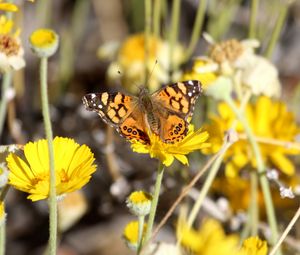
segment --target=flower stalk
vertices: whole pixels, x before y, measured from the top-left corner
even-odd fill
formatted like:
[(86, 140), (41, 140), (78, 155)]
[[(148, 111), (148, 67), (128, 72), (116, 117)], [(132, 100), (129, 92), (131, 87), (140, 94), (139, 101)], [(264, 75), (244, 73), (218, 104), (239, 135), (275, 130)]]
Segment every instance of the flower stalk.
[(151, 205), (150, 212), (147, 224), (147, 228), (145, 238), (145, 243), (147, 243), (151, 237), (152, 231), (153, 226), (156, 213), (157, 206), (160, 192), (161, 185), (163, 177), (164, 170), (164, 166), (160, 161), (159, 166), (157, 172), (156, 182), (155, 184), (153, 198)]
[(289, 5), (290, 4), (285, 4), (281, 7), (283, 8), (279, 8), (279, 15), (276, 23), (272, 33), (271, 38), (265, 53), (265, 56), (270, 59), (272, 56), (274, 50), (279, 38), (281, 32), (287, 16)]
[(252, 0), (251, 3), (251, 9), (249, 25), (249, 32), (248, 37), (251, 38), (255, 38), (256, 36), (256, 26), (257, 12), (258, 8), (259, 0)]
[(194, 51), (200, 36), (200, 34), (202, 30), (203, 23), (205, 15), (205, 12), (207, 4), (207, 0), (201, 0), (200, 2), (199, 0), (198, 6), (195, 23), (194, 24), (192, 33), (190, 41), (184, 58), (186, 61), (189, 60), (192, 55)]
[(160, 27), (161, 13), (161, 9), (162, 1), (160, 0), (155, 0), (154, 2), (153, 19), (153, 33), (155, 37), (159, 37), (160, 35)]
[(6, 224), (4, 219), (4, 222), (1, 224), (0, 229), (0, 255), (5, 255), (5, 251), (6, 235)]
[(40, 80), (41, 90), (42, 110), (45, 128), (45, 130), (48, 146), (49, 151), (50, 173), (49, 201), (49, 206), (50, 210), (49, 221), (50, 226), (49, 227), (49, 254), (54, 255), (56, 254), (57, 240), (57, 208), (56, 191), (55, 170), (54, 159), (53, 140), (53, 136), (51, 124), (49, 106), (47, 88), (47, 73), (48, 57), (42, 57), (40, 64)]
[(9, 72), (4, 73), (2, 81), (1, 102), (0, 100), (0, 138), (1, 136), (3, 131), (5, 120), (6, 115), (7, 111), (7, 105), (8, 101), (7, 94), (9, 90), (11, 84), (12, 78), (12, 74), (9, 70)]
[(138, 227), (138, 245), (137, 254), (141, 254), (140, 253), (142, 247), (143, 241), (143, 236), (144, 226), (145, 216), (143, 215), (139, 216), (138, 217), (138, 224), (139, 222)]
[(220, 167), (224, 157), (225, 153), (227, 150), (231, 145), (231, 143), (226, 142), (220, 150), (220, 152), (219, 156), (215, 161), (211, 168), (203, 186), (195, 203), (188, 217), (187, 224), (188, 227), (191, 227), (193, 224), (202, 205), (203, 201), (206, 196), (211, 185)]
[[(250, 143), (252, 147), (255, 158), (256, 158), (257, 168), (259, 175), (260, 185), (261, 185), (265, 203), (267, 216), (271, 231), (272, 234), (270, 242), (273, 246), (277, 242), (278, 236), (278, 232), (276, 218), (273, 204), (270, 189), (268, 180), (264, 173), (265, 169), (264, 163), (261, 154), (260, 149), (253, 133), (247, 121), (242, 113), (236, 106), (233, 100), (230, 96), (223, 98), (236, 115), (239, 120), (242, 124), (248, 137)], [(279, 250), (277, 254), (282, 254)]]
[(147, 84), (149, 77), (148, 65), (150, 53), (150, 45), (151, 27), (151, 19), (152, 5), (151, 0), (146, 0), (145, 3), (145, 42), (145, 79), (144, 84), (149, 85)]
[(179, 27), (180, 6), (181, 1), (182, 0), (174, 0), (173, 2), (171, 18), (171, 27), (169, 37), (169, 46), (170, 44), (169, 53), (169, 67), (170, 73), (171, 75), (170, 80), (172, 80), (172, 75), (173, 71), (176, 69), (176, 66), (174, 66), (173, 58), (174, 54), (174, 49), (177, 42)]

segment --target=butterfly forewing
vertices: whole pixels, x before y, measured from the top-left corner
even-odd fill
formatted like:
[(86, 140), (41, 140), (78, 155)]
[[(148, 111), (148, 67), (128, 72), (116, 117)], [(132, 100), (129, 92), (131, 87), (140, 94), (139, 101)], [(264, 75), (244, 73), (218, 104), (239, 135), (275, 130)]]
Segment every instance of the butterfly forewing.
[(149, 138), (143, 124), (143, 116), (141, 112), (138, 107), (138, 101), (136, 97), (129, 96), (121, 93), (110, 93), (112, 94), (106, 92), (102, 93), (94, 93), (88, 94), (83, 97), (83, 102), (87, 110), (97, 112), (104, 122), (116, 128), (120, 135), (130, 140), (135, 139), (143, 143), (149, 143)]

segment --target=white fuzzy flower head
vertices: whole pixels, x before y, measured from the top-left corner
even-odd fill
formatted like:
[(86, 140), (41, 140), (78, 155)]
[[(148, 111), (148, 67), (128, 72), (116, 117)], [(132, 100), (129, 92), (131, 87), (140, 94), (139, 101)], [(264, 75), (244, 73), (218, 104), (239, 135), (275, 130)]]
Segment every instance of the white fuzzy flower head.
[(18, 70), (24, 67), (25, 66), (24, 55), (24, 51), (21, 44), (20, 39), (13, 36), (9, 34), (0, 34), (0, 71), (4, 73), (5, 72), (7, 72), (11, 70)]
[(8, 170), (5, 163), (0, 163), (0, 188), (2, 188), (7, 184), (9, 171)]

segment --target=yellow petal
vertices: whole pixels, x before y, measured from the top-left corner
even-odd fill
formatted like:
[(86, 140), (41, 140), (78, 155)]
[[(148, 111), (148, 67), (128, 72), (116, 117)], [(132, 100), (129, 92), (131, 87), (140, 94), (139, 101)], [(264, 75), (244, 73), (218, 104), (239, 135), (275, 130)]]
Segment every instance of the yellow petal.
[(271, 154), (270, 153), (270, 158), (272, 163), (281, 170), (281, 171), (289, 176), (292, 176), (295, 172), (295, 167), (293, 163), (283, 154), (279, 152), (275, 152)]
[(18, 11), (18, 7), (14, 4), (10, 3), (0, 3), (0, 10), (10, 12), (14, 12)]

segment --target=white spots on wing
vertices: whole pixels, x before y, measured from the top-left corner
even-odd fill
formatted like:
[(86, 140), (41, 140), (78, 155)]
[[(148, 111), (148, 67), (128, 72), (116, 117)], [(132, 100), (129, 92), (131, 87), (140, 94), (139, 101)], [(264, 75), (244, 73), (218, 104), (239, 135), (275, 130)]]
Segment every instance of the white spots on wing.
[(102, 109), (103, 107), (100, 103), (98, 106), (99, 109)]
[(194, 85), (193, 81), (191, 80), (189, 80), (188, 83), (190, 85)]
[(93, 107), (96, 107), (96, 103), (93, 103)]
[(191, 97), (192, 97), (193, 93), (192, 95), (192, 92), (188, 92), (188, 96)]
[(94, 99), (96, 96), (96, 94), (91, 94), (91, 98)]

